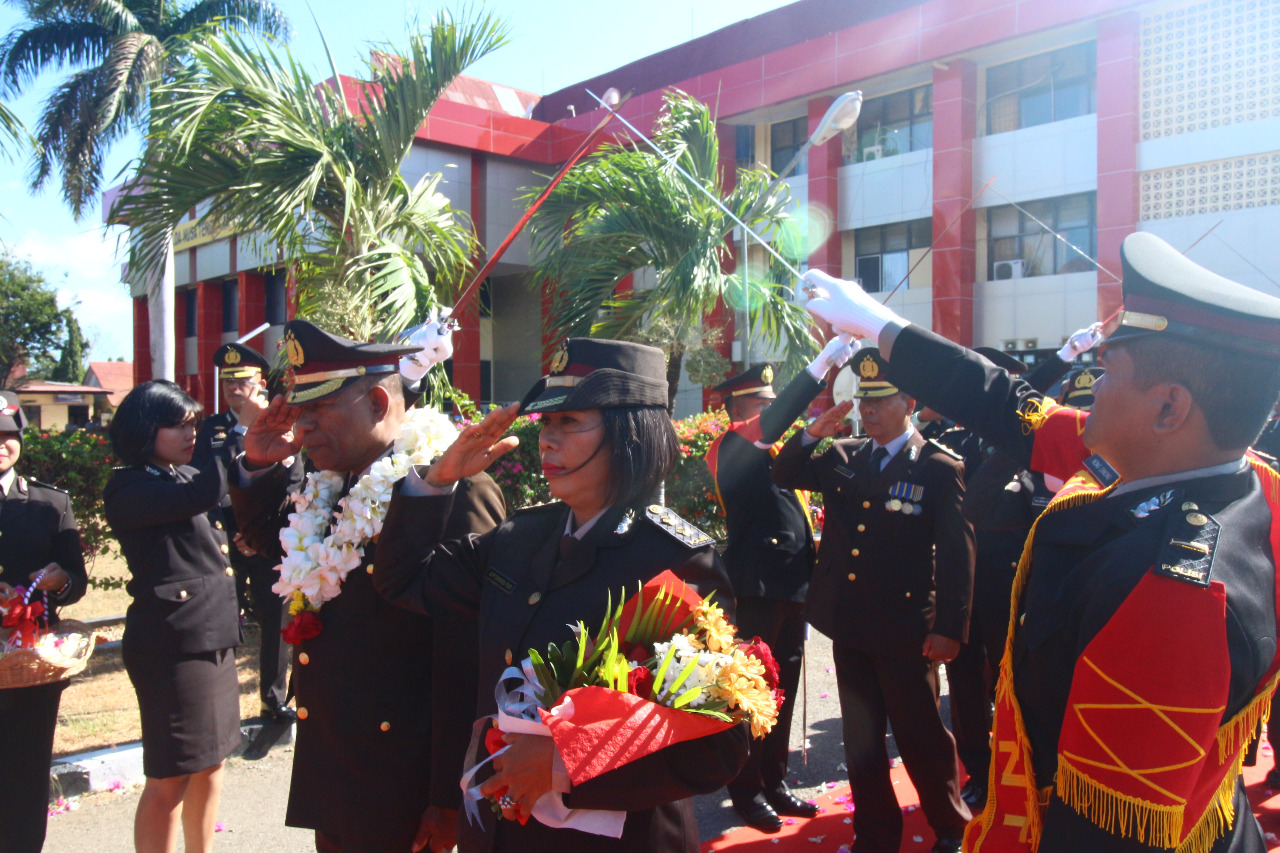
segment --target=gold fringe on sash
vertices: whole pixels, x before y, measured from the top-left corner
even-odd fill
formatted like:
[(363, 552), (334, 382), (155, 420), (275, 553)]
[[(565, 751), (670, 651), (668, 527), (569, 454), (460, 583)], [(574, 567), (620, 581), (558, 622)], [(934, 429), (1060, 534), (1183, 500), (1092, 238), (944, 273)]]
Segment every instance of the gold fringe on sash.
[(1114, 835), (1134, 839), (1145, 844), (1166, 848), (1176, 847), (1181, 836), (1184, 813), (1183, 805), (1163, 805), (1114, 791), (1102, 785), (1077, 768), (1063, 755), (1059, 753), (1055, 792), (1067, 805), (1096, 825)]
[(1023, 422), (1023, 430), (1024, 434), (1039, 430), (1047, 420), (1050, 412), (1058, 407), (1057, 403), (1046, 397), (1026, 399), (1023, 408), (1017, 413)]

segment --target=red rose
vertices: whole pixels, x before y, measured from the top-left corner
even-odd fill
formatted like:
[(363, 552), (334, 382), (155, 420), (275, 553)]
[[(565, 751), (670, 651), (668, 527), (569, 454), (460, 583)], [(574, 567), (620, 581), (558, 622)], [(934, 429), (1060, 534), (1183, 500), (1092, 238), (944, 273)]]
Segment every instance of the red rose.
[(634, 644), (629, 651), (626, 658), (633, 663), (642, 663), (653, 656), (647, 646), (642, 644)]
[(495, 727), (491, 727), (485, 732), (484, 744), (487, 751), (491, 756), (507, 746), (503, 739), (504, 733), (499, 729)]
[(628, 693), (647, 699), (652, 696), (655, 679), (652, 672), (644, 667), (637, 666), (633, 668), (628, 675)]
[(291, 645), (296, 645), (304, 640), (314, 638), (321, 632), (322, 624), (317, 612), (304, 610), (295, 615), (292, 621), (281, 632), (286, 642)]
[(753, 656), (763, 664), (765, 670), (764, 674), (766, 682), (770, 688), (776, 688), (780, 679), (779, 667), (768, 645), (756, 635), (750, 643), (744, 643), (740, 645), (740, 649), (749, 656)]

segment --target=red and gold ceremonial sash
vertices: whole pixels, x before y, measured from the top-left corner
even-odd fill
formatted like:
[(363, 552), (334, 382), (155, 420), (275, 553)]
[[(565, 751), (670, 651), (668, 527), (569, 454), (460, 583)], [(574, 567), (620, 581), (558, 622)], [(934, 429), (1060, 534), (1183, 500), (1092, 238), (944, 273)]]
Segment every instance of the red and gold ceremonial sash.
[[(1260, 722), (1268, 715), (1280, 668), (1280, 653), (1249, 704), (1221, 726), (1230, 673), (1225, 631), (1226, 593), (1220, 582), (1206, 589), (1148, 572), (1078, 659), (1058, 748), (1057, 795), (1068, 805), (1106, 831), (1144, 843), (1184, 851), (1206, 851), (1234, 824), (1233, 794), (1244, 755)], [(1035, 532), (1034, 525), (1022, 553), (1012, 595), (1010, 630), (1001, 664), (993, 733), (993, 753), (986, 810), (965, 829), (964, 850), (985, 853), (1025, 853), (1039, 848), (1044, 812), (1055, 786), (1039, 787), (1032, 771), (1030, 747), (1013, 686), (1012, 655), (1017, 614), (1027, 578)], [(1041, 408), (1035, 449), (1041, 460), (1065, 466), (1072, 452), (1086, 452), (1078, 439), (1083, 419)], [(1271, 541), (1273, 555), (1280, 554), (1280, 476), (1259, 460), (1250, 458), (1272, 512)], [(1085, 477), (1073, 478), (1048, 507), (1045, 514), (1097, 500), (1110, 492)], [(1143, 664), (1148, 660), (1176, 658), (1175, 675)], [(1170, 612), (1178, 613), (1178, 631), (1169, 631)], [(1134, 732), (1154, 732), (1159, 737), (1134, 737)], [(1043, 438), (1061, 446), (1041, 448)], [(1280, 615), (1280, 583), (1276, 611)]]

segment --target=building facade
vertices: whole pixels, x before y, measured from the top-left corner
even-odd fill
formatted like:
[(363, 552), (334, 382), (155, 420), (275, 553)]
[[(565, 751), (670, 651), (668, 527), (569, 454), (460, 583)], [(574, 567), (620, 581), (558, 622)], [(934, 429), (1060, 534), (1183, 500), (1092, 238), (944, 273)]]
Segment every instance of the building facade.
[[(840, 140), (813, 147), (787, 182), (810, 237), (808, 266), (862, 281), (907, 317), (963, 344), (996, 346), (1034, 361), (1080, 327), (1108, 316), (1119, 306), (1120, 242), (1135, 229), (1156, 233), (1213, 271), (1271, 293), (1280, 290), (1274, 271), (1280, 266), (1280, 0), (1079, 0), (891, 0), (873, 5), (836, 0), (801, 0), (541, 98), (472, 80), (436, 106), (403, 170), (411, 180), (428, 170), (444, 173), (443, 192), (474, 220), (484, 246), (497, 246), (522, 211), (518, 197), (547, 178), (600, 116), (586, 91), (634, 91), (622, 112), (641, 129), (651, 127), (666, 88), (676, 86), (711, 104), (718, 119), (724, 168), (761, 164), (778, 171), (804, 143), (835, 96), (857, 88), (864, 94), (861, 118)], [(233, 235), (201, 234), (179, 251), (179, 369), (193, 391), (209, 405), (212, 351), (222, 342), (270, 322), (266, 336), (249, 342), (271, 349), (291, 306), (286, 275), (274, 259), (260, 257)], [(543, 369), (542, 297), (526, 284), (528, 244), (518, 241), (488, 283), (483, 304), (464, 316), (452, 367), (455, 384), (478, 400), (516, 400)], [(135, 362), (142, 380), (148, 364), (145, 299), (135, 313)], [(705, 401), (700, 388), (682, 386), (678, 415), (699, 409)], [(770, 355), (737, 347), (725, 351), (738, 361)], [(734, 330), (734, 316), (723, 311), (708, 320)], [(764, 262), (761, 248), (752, 247), (750, 263)], [(730, 266), (740, 262), (736, 239)]]

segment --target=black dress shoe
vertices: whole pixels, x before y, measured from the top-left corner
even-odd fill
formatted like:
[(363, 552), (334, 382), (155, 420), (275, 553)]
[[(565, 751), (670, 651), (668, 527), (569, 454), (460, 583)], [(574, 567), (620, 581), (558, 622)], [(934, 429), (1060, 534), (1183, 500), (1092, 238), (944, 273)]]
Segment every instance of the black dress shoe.
[(785, 788), (778, 791), (766, 792), (765, 796), (767, 802), (778, 815), (811, 818), (817, 816), (821, 810), (817, 805), (801, 799)]
[(931, 849), (930, 853), (961, 853), (962, 847), (962, 841), (958, 839), (938, 839)]
[(780, 831), (783, 827), (783, 823), (778, 814), (769, 803), (757, 800), (746, 803), (734, 803), (734, 808), (743, 819), (746, 825), (762, 832), (769, 833)]
[(273, 710), (264, 709), (262, 716), (262, 725), (245, 750), (243, 756), (245, 760), (255, 761), (263, 759), (277, 743), (289, 730), (297, 719), (295, 711), (285, 705)]
[(971, 781), (962, 788), (960, 795), (961, 799), (974, 811), (980, 811), (984, 809), (986, 804), (988, 791), (987, 786)]

